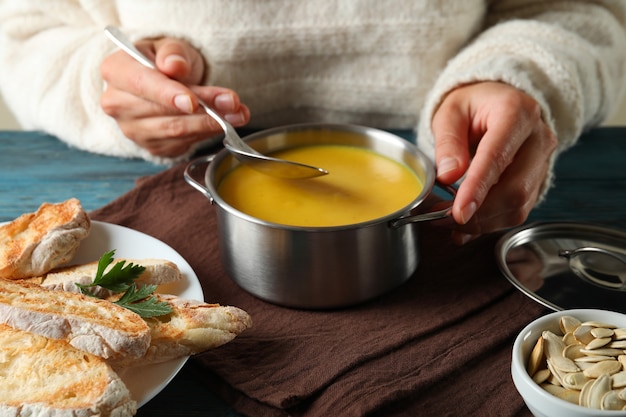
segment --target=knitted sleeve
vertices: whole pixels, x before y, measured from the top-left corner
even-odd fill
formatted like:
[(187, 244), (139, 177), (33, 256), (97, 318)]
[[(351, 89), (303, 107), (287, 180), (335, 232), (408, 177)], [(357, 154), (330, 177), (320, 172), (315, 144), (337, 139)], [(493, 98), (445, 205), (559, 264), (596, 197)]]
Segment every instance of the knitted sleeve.
[[(419, 146), (429, 154), (434, 155), (434, 140), (430, 124), (434, 113), (442, 99), (453, 89), (464, 84), (482, 81), (501, 81), (520, 89), (535, 99), (541, 106), (544, 119), (556, 134), (559, 144), (556, 155), (573, 144), (584, 129), (601, 122), (618, 102), (626, 85), (626, 2), (614, 1), (590, 1), (506, 0), (493, 3), (486, 21), (487, 28), (448, 63), (428, 95), (422, 111), (418, 128)], [(545, 184), (544, 191), (550, 187), (551, 173)]]
[[(107, 24), (120, 24), (113, 1), (71, 1), (7, 0), (0, 2), (0, 88), (7, 106), (13, 111), (22, 127), (31, 130), (41, 130), (61, 138), (71, 146), (96, 153), (124, 157), (138, 157), (160, 163), (172, 162), (168, 159), (153, 157), (150, 153), (124, 136), (113, 119), (107, 116), (100, 107), (99, 99), (104, 87), (99, 68), (103, 58), (114, 51), (115, 47), (102, 32)], [(134, 34), (136, 38), (145, 34)]]

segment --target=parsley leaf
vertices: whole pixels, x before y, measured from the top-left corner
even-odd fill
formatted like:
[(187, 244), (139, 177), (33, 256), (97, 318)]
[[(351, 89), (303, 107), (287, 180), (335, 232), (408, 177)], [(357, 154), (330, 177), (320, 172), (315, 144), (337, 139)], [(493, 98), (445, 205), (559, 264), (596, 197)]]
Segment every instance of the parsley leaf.
[(114, 293), (124, 293), (115, 303), (134, 312), (144, 318), (161, 316), (172, 312), (171, 306), (168, 303), (159, 301), (153, 294), (157, 287), (156, 285), (145, 285), (137, 287), (135, 280), (145, 271), (145, 267), (131, 263), (126, 264), (126, 261), (120, 261), (115, 264), (105, 273), (105, 270), (110, 266), (114, 259), (115, 249), (104, 254), (99, 260), (96, 275), (90, 284), (83, 284), (75, 283), (80, 289), (82, 293), (93, 297), (97, 297), (89, 289), (98, 286), (107, 289)]
[(156, 317), (168, 314), (172, 312), (171, 306), (167, 303), (158, 300), (153, 294), (156, 289), (157, 285), (147, 285), (137, 288), (134, 282), (126, 291), (119, 300), (115, 301), (115, 303), (132, 311), (144, 318)]
[(108, 272), (104, 272), (109, 265), (113, 262), (115, 250), (113, 250), (104, 254), (99, 260), (96, 275), (92, 283), (85, 285), (77, 284), (83, 293), (88, 292), (88, 288), (98, 286), (109, 290), (115, 293), (125, 292), (133, 282), (145, 271), (145, 267), (131, 263), (127, 265), (125, 261), (118, 261)]

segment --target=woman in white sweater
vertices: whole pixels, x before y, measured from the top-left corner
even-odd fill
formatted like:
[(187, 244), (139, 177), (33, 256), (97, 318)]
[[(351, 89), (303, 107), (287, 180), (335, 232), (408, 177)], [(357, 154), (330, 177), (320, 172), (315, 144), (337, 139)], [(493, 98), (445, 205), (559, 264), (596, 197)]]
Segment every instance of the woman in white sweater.
[[(543, 198), (552, 181), (552, 166), (557, 155), (572, 144), (585, 128), (603, 121), (624, 91), (626, 72), (626, 2), (622, 0), (568, 1), (534, 0), (327, 0), (305, 1), (273, 0), (131, 0), (1, 0), (0, 5), (0, 87), (4, 98), (24, 128), (44, 130), (79, 148), (108, 155), (143, 158), (160, 162), (177, 160), (190, 154), (195, 143), (218, 132), (220, 127), (199, 111), (191, 89), (237, 126), (263, 127), (306, 121), (344, 122), (387, 128), (417, 128), (419, 146), (435, 160), (441, 182), (452, 183), (464, 176), (451, 212), (458, 225), (453, 237), (460, 244), (480, 234), (522, 223), (534, 205)], [(109, 23), (127, 32), (170, 78), (142, 66), (117, 50), (102, 32)]]

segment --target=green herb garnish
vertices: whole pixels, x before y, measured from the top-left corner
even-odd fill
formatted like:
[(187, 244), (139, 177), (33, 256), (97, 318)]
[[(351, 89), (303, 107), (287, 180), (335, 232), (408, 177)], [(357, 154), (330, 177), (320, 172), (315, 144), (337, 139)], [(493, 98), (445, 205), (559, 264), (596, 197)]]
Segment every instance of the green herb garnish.
[(90, 288), (98, 286), (107, 289), (114, 293), (124, 293), (115, 303), (134, 312), (143, 318), (156, 317), (171, 313), (172, 311), (171, 307), (168, 303), (159, 301), (153, 294), (157, 287), (156, 285), (145, 285), (137, 287), (135, 280), (145, 271), (145, 267), (131, 263), (126, 264), (126, 261), (120, 261), (113, 265), (109, 271), (105, 273), (106, 268), (113, 262), (115, 251), (113, 250), (106, 253), (99, 259), (96, 275), (92, 283), (84, 285), (76, 283), (82, 293), (90, 296), (97, 297), (91, 292)]

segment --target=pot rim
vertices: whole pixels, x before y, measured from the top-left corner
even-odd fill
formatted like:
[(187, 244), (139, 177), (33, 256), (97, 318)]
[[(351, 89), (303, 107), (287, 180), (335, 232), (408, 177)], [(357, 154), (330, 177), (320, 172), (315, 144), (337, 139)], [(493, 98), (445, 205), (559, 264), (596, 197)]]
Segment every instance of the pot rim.
[[(330, 226), (304, 226), (290, 225), (266, 221), (245, 213), (233, 207), (224, 201), (217, 191), (215, 181), (216, 171), (224, 160), (231, 157), (235, 166), (240, 164), (226, 149), (222, 149), (213, 157), (205, 172), (204, 179), (205, 186), (212, 202), (232, 214), (251, 222), (264, 226), (293, 231), (316, 232), (329, 232), (369, 227), (386, 223), (390, 224), (404, 218), (420, 205), (432, 191), (435, 183), (435, 168), (432, 162), (416, 145), (393, 133), (379, 129), (365, 126), (350, 124), (318, 123), (300, 123), (266, 129), (248, 135), (243, 138), (246, 142), (262, 141), (270, 136), (280, 134), (287, 134), (292, 132), (312, 130), (323, 130), (340, 131), (359, 134), (368, 139), (383, 143), (388, 142), (393, 144), (403, 151), (417, 158), (421, 164), (424, 171), (423, 186), (421, 191), (412, 201), (401, 208), (384, 216), (362, 222)], [(386, 155), (397, 162), (402, 163), (415, 173), (420, 175), (403, 161)], [(343, 145), (342, 144), (329, 142), (329, 144)], [(276, 148), (271, 151), (285, 149), (283, 148)], [(377, 152), (371, 147), (364, 147)]]

